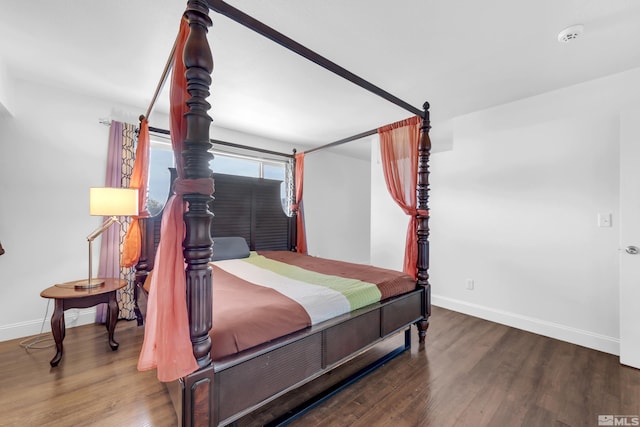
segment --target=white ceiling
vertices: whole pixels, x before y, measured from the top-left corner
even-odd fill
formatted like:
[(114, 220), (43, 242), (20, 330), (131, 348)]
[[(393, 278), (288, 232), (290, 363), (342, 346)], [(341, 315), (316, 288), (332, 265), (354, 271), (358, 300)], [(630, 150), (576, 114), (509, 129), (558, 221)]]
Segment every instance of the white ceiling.
[[(433, 132), (446, 128), (453, 117), (640, 66), (640, 1), (634, 0), (396, 0), (392, 2), (380, 0), (228, 0), (233, 5), (337, 63), (419, 108), (427, 99), (431, 104)], [(4, 1), (0, 2), (0, 60), (13, 75), (41, 81), (139, 107), (142, 114), (151, 99), (177, 31), (179, 19), (186, 4), (185, 0), (113, 0), (109, 1), (61, 0)], [(313, 146), (335, 141), (412, 115), (315, 65), (212, 11), (213, 26), (209, 38), (215, 60), (211, 101), (214, 125), (286, 141)], [(570, 44), (558, 43), (557, 32), (572, 24), (584, 24), (586, 33)], [(166, 88), (157, 109), (167, 111)]]

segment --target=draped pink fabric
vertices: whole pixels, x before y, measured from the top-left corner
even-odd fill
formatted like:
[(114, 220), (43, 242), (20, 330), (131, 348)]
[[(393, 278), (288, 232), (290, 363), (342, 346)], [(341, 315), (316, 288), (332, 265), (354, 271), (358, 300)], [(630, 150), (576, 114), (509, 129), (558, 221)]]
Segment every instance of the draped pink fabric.
[(296, 192), (295, 197), (296, 201), (292, 208), (297, 212), (296, 219), (297, 222), (296, 227), (297, 231), (296, 235), (297, 237), (296, 242), (297, 252), (306, 254), (307, 252), (306, 234), (302, 204), (303, 190), (304, 166), (304, 153), (297, 153), (295, 156), (295, 186)]
[(183, 19), (181, 23), (176, 49), (177, 54), (174, 58), (170, 96), (171, 100), (171, 115), (170, 130), (177, 168), (178, 177), (173, 194), (166, 204), (161, 226), (161, 239), (156, 256), (148, 302), (144, 341), (138, 364), (138, 370), (157, 368), (157, 376), (160, 381), (166, 382), (175, 380), (197, 370), (198, 366), (194, 356), (191, 342), (186, 301), (186, 289), (185, 266), (182, 243), (185, 233), (183, 215), (186, 207), (181, 195), (188, 193), (213, 194), (213, 179), (184, 180), (182, 153), (183, 145), (186, 135), (186, 121), (184, 116), (188, 109), (186, 101), (189, 97), (186, 87), (185, 68), (181, 54), (189, 31), (188, 23)]
[(122, 252), (121, 263), (123, 267), (132, 267), (138, 262), (141, 248), (142, 237), (139, 218), (145, 218), (149, 216), (146, 206), (149, 170), (150, 152), (149, 126), (146, 118), (141, 119), (135, 160), (129, 188), (134, 188), (138, 189), (138, 216), (134, 216), (125, 236)]
[(378, 129), (380, 140), (381, 155), (384, 174), (387, 187), (392, 197), (405, 213), (410, 216), (409, 226), (407, 230), (403, 271), (414, 278), (417, 278), (417, 236), (416, 232), (417, 224), (416, 215), (420, 214), (424, 215), (428, 212), (417, 210), (416, 196), (418, 164), (418, 150), (420, 117), (416, 116), (411, 118), (382, 127)]

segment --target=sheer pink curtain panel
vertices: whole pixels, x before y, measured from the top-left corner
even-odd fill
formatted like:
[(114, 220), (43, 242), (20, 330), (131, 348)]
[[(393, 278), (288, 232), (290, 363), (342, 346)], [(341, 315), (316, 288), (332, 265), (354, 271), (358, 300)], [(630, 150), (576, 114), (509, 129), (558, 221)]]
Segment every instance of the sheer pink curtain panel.
[(293, 208), (296, 212), (296, 248), (297, 252), (305, 254), (307, 253), (307, 249), (306, 234), (304, 218), (304, 211), (302, 202), (303, 198), (304, 166), (304, 153), (297, 153), (295, 156), (295, 201)]
[(416, 195), (418, 163), (418, 156), (419, 128), (421, 120), (420, 116), (416, 116), (377, 129), (380, 139), (381, 158), (386, 185), (391, 196), (404, 212), (410, 217), (406, 237), (403, 271), (415, 279), (417, 275), (417, 239), (416, 230), (417, 224), (416, 215), (427, 213), (417, 210)]

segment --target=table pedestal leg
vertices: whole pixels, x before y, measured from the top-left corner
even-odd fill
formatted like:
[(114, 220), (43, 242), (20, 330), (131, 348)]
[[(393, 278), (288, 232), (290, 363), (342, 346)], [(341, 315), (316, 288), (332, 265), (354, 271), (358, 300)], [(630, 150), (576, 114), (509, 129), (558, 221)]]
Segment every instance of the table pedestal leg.
[(62, 358), (63, 352), (63, 341), (65, 334), (64, 307), (64, 301), (56, 298), (54, 311), (51, 320), (51, 326), (52, 332), (56, 346), (57, 353), (50, 362), (51, 367), (57, 366)]

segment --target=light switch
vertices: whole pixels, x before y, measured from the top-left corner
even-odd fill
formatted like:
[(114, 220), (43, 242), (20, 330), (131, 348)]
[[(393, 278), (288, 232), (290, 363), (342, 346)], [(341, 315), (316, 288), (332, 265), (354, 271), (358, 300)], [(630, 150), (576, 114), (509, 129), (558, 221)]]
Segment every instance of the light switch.
[(611, 227), (612, 227), (612, 214), (610, 213), (598, 213), (598, 227), (604, 228)]

